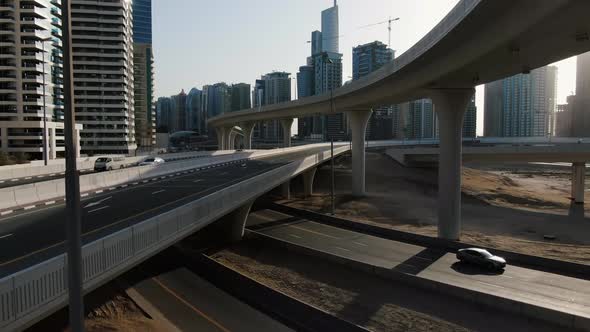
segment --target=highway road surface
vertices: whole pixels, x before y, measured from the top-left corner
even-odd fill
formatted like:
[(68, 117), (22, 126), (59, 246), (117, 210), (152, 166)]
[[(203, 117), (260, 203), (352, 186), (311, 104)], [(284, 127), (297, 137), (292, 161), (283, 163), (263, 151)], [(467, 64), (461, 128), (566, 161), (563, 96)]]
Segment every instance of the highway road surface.
[[(279, 158), (275, 157), (267, 161), (261, 160), (247, 161), (244, 166), (235, 164), (219, 167), (196, 169), (140, 182), (130, 183), (127, 187), (111, 190), (98, 191), (95, 195), (84, 197), (82, 201), (82, 221), (83, 243), (88, 243), (122, 229), (210, 194), (218, 190), (274, 169), (303, 156), (329, 149), (329, 147), (320, 147), (307, 151), (299, 151), (287, 154)], [(64, 252), (65, 228), (65, 204), (53, 204), (0, 217), (0, 278), (18, 271)]]
[(342, 229), (268, 210), (262, 210), (249, 215), (248, 228), (279, 239), (336, 255), (382, 267), (416, 275), (422, 278), (433, 280), (485, 293), (489, 293), (519, 301), (567, 312), (590, 318), (590, 281), (509, 265), (501, 272), (489, 272), (483, 269), (458, 263), (454, 253), (389, 240)]
[(293, 331), (287, 327), (217, 288), (182, 266), (143, 280), (133, 286), (135, 290), (170, 322), (180, 330), (190, 332), (195, 331), (204, 332), (271, 331), (276, 332)]

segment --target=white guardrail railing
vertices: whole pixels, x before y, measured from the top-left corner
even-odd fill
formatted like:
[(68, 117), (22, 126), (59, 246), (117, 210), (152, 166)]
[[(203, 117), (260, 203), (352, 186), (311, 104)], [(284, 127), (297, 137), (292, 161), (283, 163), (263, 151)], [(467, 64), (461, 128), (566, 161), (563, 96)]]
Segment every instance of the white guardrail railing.
[[(82, 249), (84, 290), (87, 292), (98, 287), (178, 241), (200, 229), (242, 205), (260, 196), (308, 169), (330, 159), (330, 151), (328, 150), (282, 166), (263, 174), (248, 179), (220, 190), (202, 198), (109, 235), (99, 240), (84, 245)], [(61, 308), (67, 304), (67, 258), (64, 253), (49, 260), (16, 273), (0, 280), (0, 331), (14, 331), (23, 330)], [(334, 148), (336, 156), (349, 150), (348, 144)], [(284, 150), (296, 151), (301, 148), (292, 148)]]

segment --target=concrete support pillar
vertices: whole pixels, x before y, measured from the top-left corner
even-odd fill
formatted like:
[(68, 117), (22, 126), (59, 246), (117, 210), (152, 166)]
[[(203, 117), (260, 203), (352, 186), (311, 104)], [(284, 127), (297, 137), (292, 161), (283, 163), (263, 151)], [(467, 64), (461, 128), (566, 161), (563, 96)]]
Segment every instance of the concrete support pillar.
[(584, 198), (585, 194), (585, 182), (586, 164), (583, 162), (575, 162), (572, 166), (572, 172), (571, 195), (574, 202), (577, 203), (583, 204), (585, 200)]
[[(56, 129), (54, 128), (48, 128), (47, 146), (46, 146), (48, 153), (48, 159), (53, 160), (57, 158), (56, 152)], [(79, 130), (76, 130), (75, 147), (77, 151), (76, 153), (76, 157), (79, 158), (79, 150), (80, 152), (79, 145)]]
[(226, 148), (229, 150), (234, 150), (236, 145), (236, 140), (237, 134), (236, 132), (232, 130), (229, 135), (228, 145)]
[(365, 144), (366, 128), (373, 110), (364, 110), (362, 111), (353, 111), (347, 112), (350, 124), (350, 128), (352, 135), (352, 195), (356, 197), (361, 197), (365, 195)]
[(310, 197), (313, 195), (313, 185), (315, 176), (317, 169), (316, 167), (313, 168), (308, 170), (302, 174), (303, 179), (304, 195), (305, 198)]
[(218, 150), (225, 150), (226, 146), (225, 140), (227, 135), (226, 134), (227, 130), (228, 132), (228, 128), (226, 127), (217, 127), (216, 129), (218, 146)]
[(214, 233), (219, 242), (239, 242), (242, 238), (244, 234), (245, 225), (253, 203), (253, 201), (250, 201), (211, 224), (210, 228)]
[(252, 137), (255, 125), (255, 123), (253, 122), (245, 122), (240, 124), (240, 126), (242, 129), (244, 136), (244, 149), (249, 150), (253, 149), (252, 148)]
[(282, 126), (283, 132), (283, 146), (284, 148), (291, 147), (291, 138), (292, 134), (291, 130), (294, 119), (281, 119), (280, 121)]
[(291, 198), (290, 193), (290, 180), (281, 185), (281, 194), (283, 198), (284, 199), (288, 200)]
[(456, 89), (452, 90), (435, 90), (429, 95), (433, 101), (435, 111), (438, 117), (439, 126), (440, 144), (438, 193), (438, 237), (453, 240), (459, 240), (461, 233), (461, 199), (462, 135), (463, 119), (469, 103), (475, 92), (475, 89)]

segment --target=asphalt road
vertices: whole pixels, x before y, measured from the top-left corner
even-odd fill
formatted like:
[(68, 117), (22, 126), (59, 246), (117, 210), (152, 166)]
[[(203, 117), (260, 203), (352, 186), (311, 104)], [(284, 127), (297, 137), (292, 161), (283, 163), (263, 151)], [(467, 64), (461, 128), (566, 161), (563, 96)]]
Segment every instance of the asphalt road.
[[(236, 164), (232, 165), (190, 172), (145, 183), (131, 184), (125, 188), (101, 193), (82, 199), (82, 223), (83, 243), (88, 243), (162, 213), (168, 211), (233, 184), (243, 181), (281, 166), (288, 162), (327, 148), (321, 147), (310, 151), (296, 152), (280, 157), (246, 162), (246, 168)], [(65, 230), (65, 204), (57, 204), (46, 207), (33, 209), (5, 216), (0, 218), (0, 278), (18, 271), (64, 252)]]
[(590, 281), (509, 265), (502, 272), (490, 272), (480, 268), (458, 263), (454, 253), (389, 240), (329, 226), (268, 210), (262, 210), (251, 214), (248, 220), (248, 228), (252, 229), (279, 239), (366, 263), (415, 275), (419, 277), (449, 284), (485, 293), (489, 293), (519, 301), (590, 317)]
[(227, 332), (234, 331), (271, 331), (276, 332), (293, 331), (287, 327), (219, 289), (185, 268), (181, 267), (147, 278), (132, 287), (163, 316), (181, 331)]

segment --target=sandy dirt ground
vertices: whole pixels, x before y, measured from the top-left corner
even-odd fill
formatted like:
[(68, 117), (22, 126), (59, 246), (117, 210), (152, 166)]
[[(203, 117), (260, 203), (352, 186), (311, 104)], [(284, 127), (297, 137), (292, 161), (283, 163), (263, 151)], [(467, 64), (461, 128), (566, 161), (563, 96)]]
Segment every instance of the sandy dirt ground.
[[(405, 331), (425, 332), (430, 331), (469, 331), (464, 328), (444, 320), (406, 307), (421, 306), (419, 299), (397, 290), (386, 281), (316, 258), (298, 255), (278, 248), (271, 250), (245, 242), (214, 254), (213, 258), (235, 269), (241, 273), (268, 286), (339, 317), (374, 331), (386, 331), (390, 332)], [(438, 313), (446, 311), (442, 309)]]
[[(562, 172), (535, 171), (535, 166), (528, 170), (515, 166), (510, 169), (498, 170), (481, 169), (477, 164), (463, 170), (462, 241), (468, 243), (546, 257), (590, 264), (590, 223), (585, 214), (584, 205), (571, 205), (569, 197), (569, 174)], [(350, 158), (340, 157), (336, 170), (336, 214), (342, 217), (379, 226), (432, 236), (437, 236), (437, 169), (404, 168), (383, 153), (367, 153), (366, 198), (354, 199), (350, 196), (351, 177)], [(292, 199), (288, 201), (278, 201), (296, 207), (326, 213), (330, 207), (329, 186), (329, 168), (325, 167), (317, 171), (313, 197), (305, 199), (300, 195), (301, 183), (294, 182)], [(544, 239), (545, 234), (555, 236), (556, 240), (550, 241)]]
[[(145, 315), (143, 311), (132, 301), (118, 285), (110, 283), (85, 296), (85, 306), (87, 309), (85, 320), (85, 331), (90, 332), (166, 332), (165, 326)], [(47, 332), (58, 331), (69, 332), (67, 311), (65, 309), (58, 312), (47, 319), (39, 323), (26, 331), (30, 332)]]

